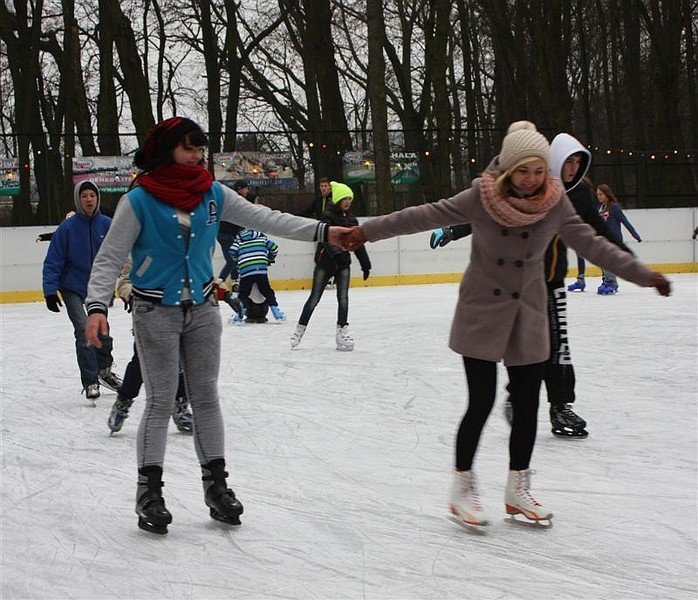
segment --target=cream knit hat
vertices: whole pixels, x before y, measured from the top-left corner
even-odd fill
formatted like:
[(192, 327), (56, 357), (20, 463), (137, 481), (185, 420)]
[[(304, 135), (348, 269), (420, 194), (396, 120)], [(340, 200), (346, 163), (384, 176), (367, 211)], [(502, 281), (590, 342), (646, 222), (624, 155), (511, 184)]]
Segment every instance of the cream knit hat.
[(500, 166), (504, 171), (508, 171), (512, 167), (525, 158), (536, 157), (543, 159), (548, 166), (550, 163), (550, 144), (542, 134), (538, 132), (534, 124), (529, 121), (518, 121), (511, 124), (503, 141), (501, 150), (498, 161)]

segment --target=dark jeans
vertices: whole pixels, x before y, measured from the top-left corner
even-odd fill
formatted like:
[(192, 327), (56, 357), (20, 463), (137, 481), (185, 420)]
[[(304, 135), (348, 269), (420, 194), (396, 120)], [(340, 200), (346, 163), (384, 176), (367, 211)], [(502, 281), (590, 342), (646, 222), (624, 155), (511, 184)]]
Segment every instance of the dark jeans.
[(311, 293), (303, 308), (299, 322), (300, 325), (307, 326), (310, 319), (325, 290), (328, 281), (334, 274), (337, 295), (338, 307), (337, 325), (342, 327), (348, 323), (348, 294), (350, 274), (350, 268), (348, 267), (337, 269), (327, 267), (323, 265), (316, 265), (313, 275), (313, 280)]
[[(540, 389), (545, 362), (507, 368), (512, 394), (513, 419), (509, 442), (510, 470), (524, 470), (528, 468), (535, 442)], [(469, 395), (468, 408), (460, 424), (456, 441), (456, 469), (462, 471), (471, 469), (483, 428), (494, 404), (497, 384), (497, 363), (463, 356)]]
[(78, 293), (61, 289), (60, 292), (68, 315), (74, 328), (75, 343), (77, 359), (81, 377), (81, 381), (84, 389), (91, 384), (98, 383), (98, 375), (100, 370), (111, 366), (113, 362), (112, 353), (113, 340), (109, 335), (100, 337), (102, 348), (96, 348), (87, 341), (85, 334), (85, 329), (87, 322), (87, 316), (82, 299)]
[(585, 277), (585, 264), (586, 266), (585, 260), (582, 256), (578, 255), (577, 256), (578, 275), (577, 278), (580, 279), (584, 279)]
[(256, 282), (259, 291), (265, 298), (269, 306), (279, 306), (274, 291), (271, 287), (267, 274), (258, 274), (241, 277), (238, 298), (246, 309), (248, 308), (248, 300), (253, 286)]
[(230, 247), (234, 241), (235, 235), (226, 233), (222, 233), (218, 232), (217, 239), (221, 247), (225, 261), (225, 265), (221, 271), (219, 276), (224, 282), (229, 275), (234, 280), (238, 278), (237, 261), (230, 256), (229, 251)]
[[(122, 384), (118, 392), (120, 396), (130, 399), (136, 398), (139, 394), (143, 382), (139, 358), (135, 341), (134, 340), (133, 355), (125, 370)], [(179, 383), (176, 397), (178, 398), (186, 396), (185, 382), (182, 368), (180, 363), (179, 378)]]

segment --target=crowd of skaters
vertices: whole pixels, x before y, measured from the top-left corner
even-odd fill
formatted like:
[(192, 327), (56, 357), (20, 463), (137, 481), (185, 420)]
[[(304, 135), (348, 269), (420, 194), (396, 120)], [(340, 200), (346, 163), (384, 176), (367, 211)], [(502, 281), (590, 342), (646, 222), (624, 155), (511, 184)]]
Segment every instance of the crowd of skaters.
[[(474, 235), (470, 263), (464, 274), (450, 338), (450, 347), (463, 357), (469, 395), (467, 409), (457, 429), (454, 472), (449, 505), (455, 519), (463, 525), (482, 526), (489, 523), (480, 499), (474, 461), (479, 439), (496, 397), (496, 363), (503, 359), (509, 375), (511, 433), (509, 476), (505, 492), (506, 511), (535, 523), (549, 522), (553, 512), (531, 495), (531, 464), (541, 383), (549, 377), (575, 382), (570, 361), (554, 359), (556, 352), (550, 301), (564, 295), (563, 274), (546, 280), (546, 250), (551, 242), (566, 243), (609, 273), (669, 296), (671, 283), (660, 273), (651, 271), (597, 222), (592, 228), (571, 196), (588, 169), (588, 155), (577, 148), (556, 165), (548, 140), (526, 121), (510, 125), (500, 152), (471, 187), (450, 198), (371, 219), (360, 227), (351, 212), (353, 190), (341, 182), (322, 180), (311, 218), (273, 211), (249, 198), (249, 183), (240, 179), (230, 189), (214, 181), (203, 160), (208, 141), (200, 126), (187, 118), (173, 117), (151, 127), (133, 160), (141, 172), (119, 203), (112, 221), (99, 211), (99, 189), (89, 181), (75, 186), (75, 214), (61, 224), (52, 239), (44, 266), (44, 293), (48, 310), (59, 311), (62, 297), (73, 325), (83, 390), (94, 401), (100, 381), (118, 392), (109, 420), (110, 430), (119, 431), (142, 382), (146, 400), (137, 435), (136, 510), (139, 528), (163, 534), (173, 520), (161, 492), (169, 418), (192, 434), (202, 476), (204, 500), (212, 518), (237, 525), (244, 508), (227, 481), (223, 421), (218, 398), (221, 325), (218, 300), (223, 298), (234, 310), (233, 322), (242, 322), (256, 306), (249, 294), (254, 283), (276, 320), (286, 319), (268, 282), (267, 268), (274, 262), (277, 246), (269, 236), (317, 242), (312, 288), (291, 338), (291, 348), (297, 347), (330, 279), (335, 281), (338, 307), (336, 337), (337, 350), (353, 351), (355, 342), (347, 326), (351, 252), (356, 254), (365, 281), (370, 275), (371, 265), (365, 243), (436, 228), (434, 247), (445, 244), (451, 227), (467, 227)], [(117, 294), (133, 317), (134, 357), (139, 373), (128, 394), (112, 368), (108, 315), (117, 283), (127, 280), (129, 292)], [(214, 244), (220, 243), (227, 263), (215, 278), (212, 261)], [(69, 235), (81, 240), (77, 248), (62, 241)], [(556, 404), (569, 408), (573, 395)]]

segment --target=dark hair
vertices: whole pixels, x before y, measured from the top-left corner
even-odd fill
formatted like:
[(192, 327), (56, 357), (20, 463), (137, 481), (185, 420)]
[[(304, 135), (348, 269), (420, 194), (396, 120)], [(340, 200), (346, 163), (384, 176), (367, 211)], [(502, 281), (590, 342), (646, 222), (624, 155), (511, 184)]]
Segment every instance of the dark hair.
[(140, 149), (135, 153), (134, 160), (135, 166), (144, 171), (151, 170), (157, 166), (174, 163), (173, 150), (181, 143), (186, 143), (195, 146), (208, 146), (208, 138), (199, 125), (189, 119), (180, 117), (172, 117), (161, 122), (150, 128)]
[(609, 185), (605, 184), (601, 184), (596, 187), (600, 190), (605, 194), (607, 198), (609, 203), (613, 203), (620, 204), (615, 194)]

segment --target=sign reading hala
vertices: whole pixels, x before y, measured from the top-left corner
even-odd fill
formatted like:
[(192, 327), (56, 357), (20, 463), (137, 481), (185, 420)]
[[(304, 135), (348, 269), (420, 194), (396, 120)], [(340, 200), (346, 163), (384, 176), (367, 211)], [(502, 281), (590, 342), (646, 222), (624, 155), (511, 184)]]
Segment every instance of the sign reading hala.
[[(343, 160), (344, 166), (344, 183), (375, 182), (375, 164), (372, 153), (358, 151), (344, 152)], [(406, 185), (418, 183), (420, 175), (417, 153), (403, 153), (390, 156), (390, 166), (391, 180), (394, 185)]]
[(77, 184), (88, 179), (105, 192), (126, 192), (132, 181), (136, 177), (138, 170), (133, 164), (133, 157), (123, 156), (101, 156), (97, 157), (87, 157), (73, 158), (73, 183)]
[(213, 155), (215, 179), (225, 185), (231, 186), (234, 181), (239, 179), (246, 180), (251, 186), (266, 187), (270, 186), (279, 187), (292, 187), (298, 184), (291, 168), (292, 161), (290, 153), (246, 152), (218, 153)]
[(19, 160), (16, 158), (0, 158), (0, 195), (19, 195), (20, 191), (19, 164)]

